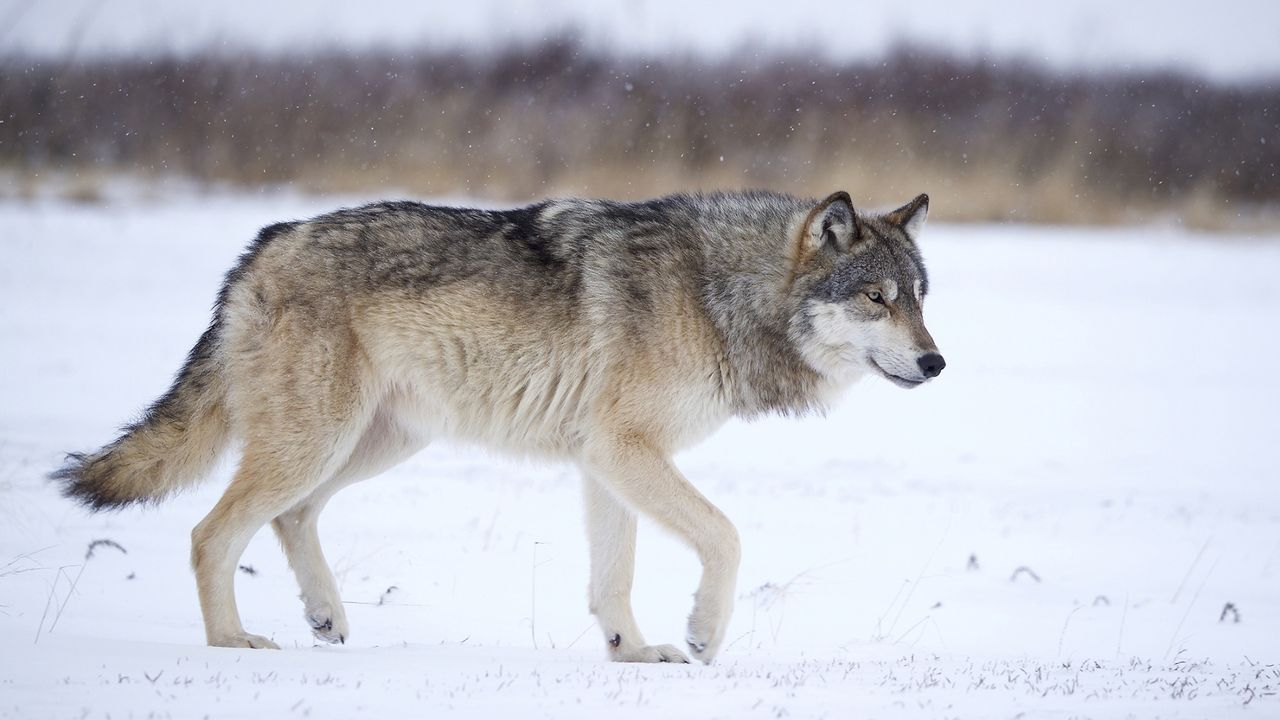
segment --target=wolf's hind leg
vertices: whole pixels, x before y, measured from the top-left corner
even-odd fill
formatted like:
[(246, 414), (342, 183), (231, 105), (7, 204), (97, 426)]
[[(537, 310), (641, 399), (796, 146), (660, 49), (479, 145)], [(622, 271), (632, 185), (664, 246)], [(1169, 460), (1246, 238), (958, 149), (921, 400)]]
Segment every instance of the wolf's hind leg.
[(725, 515), (684, 478), (665, 455), (650, 445), (643, 437), (631, 433), (594, 438), (585, 449), (584, 463), (601, 484), (630, 507), (642, 512), (676, 535), (697, 552), (703, 568), (701, 581), (695, 595), (695, 604), (689, 619), (686, 641), (694, 657), (709, 664), (720, 649), (734, 605), (734, 593), (740, 556), (740, 541), (737, 531)]
[(648, 646), (635, 621), (630, 600), (635, 562), (636, 516), (599, 482), (584, 471), (584, 485), (591, 571), (589, 591), (589, 607), (604, 635), (611, 660), (625, 662), (690, 662), (685, 654), (672, 645)]
[(377, 412), (368, 429), (364, 432), (347, 462), (333, 476), (295, 506), (273, 520), (273, 527), (296, 575), (304, 605), (305, 617), (317, 639), (332, 643), (343, 643), (351, 634), (334, 576), (324, 556), (318, 534), (318, 519), (328, 500), (344, 487), (374, 476), (406, 459), (427, 444), (425, 439), (403, 428), (385, 407)]
[(337, 456), (341, 462), (349, 455), (355, 440), (337, 436), (319, 437), (299, 432), (285, 435), (272, 444), (250, 436), (236, 474), (222, 497), (209, 514), (192, 531), (192, 562), (196, 576), (208, 643), (213, 646), (267, 648), (279, 647), (268, 639), (244, 632), (234, 594), (235, 570), (242, 553), (257, 530), (273, 518), (296, 504), (312, 491), (320, 479), (333, 472), (331, 465)]

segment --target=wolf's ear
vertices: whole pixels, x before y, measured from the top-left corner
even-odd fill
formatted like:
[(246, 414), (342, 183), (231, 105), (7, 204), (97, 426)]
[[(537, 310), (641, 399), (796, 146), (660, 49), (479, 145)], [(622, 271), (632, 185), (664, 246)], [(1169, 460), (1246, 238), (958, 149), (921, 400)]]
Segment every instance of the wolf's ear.
[(904, 231), (907, 236), (914, 240), (923, 227), (927, 218), (929, 199), (927, 194), (921, 194), (905, 205), (889, 213), (885, 216), (887, 220)]
[(806, 224), (805, 237), (807, 248), (810, 252), (828, 248), (838, 251), (847, 251), (860, 236), (861, 229), (848, 192), (838, 191), (829, 196), (813, 208), (809, 213)]

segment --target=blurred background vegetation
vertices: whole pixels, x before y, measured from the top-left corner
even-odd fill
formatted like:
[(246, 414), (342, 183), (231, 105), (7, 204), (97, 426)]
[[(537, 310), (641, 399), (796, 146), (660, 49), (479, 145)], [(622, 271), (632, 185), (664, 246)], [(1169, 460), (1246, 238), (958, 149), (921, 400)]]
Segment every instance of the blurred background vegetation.
[(641, 199), (678, 190), (759, 187), (815, 196), (846, 188), (863, 205), (888, 205), (928, 191), (940, 219), (1070, 223), (1169, 221), (1208, 227), (1274, 227), (1280, 205), (1280, 86), (1275, 82), (1213, 82), (1173, 71), (1118, 74), (1057, 70), (936, 54), (903, 45), (880, 60), (842, 63), (785, 53), (715, 59), (616, 57), (565, 36), (497, 51), (331, 52), (298, 56), (205, 54), (166, 59), (106, 58), (87, 63), (0, 56), (0, 172), (8, 174), (10, 195), (38, 195), (43, 183), (71, 178), (66, 193), (88, 201), (98, 196), (100, 184), (120, 174), (160, 182), (176, 177), (241, 187), (286, 186), (309, 192), (469, 197), (504, 204), (563, 194)]

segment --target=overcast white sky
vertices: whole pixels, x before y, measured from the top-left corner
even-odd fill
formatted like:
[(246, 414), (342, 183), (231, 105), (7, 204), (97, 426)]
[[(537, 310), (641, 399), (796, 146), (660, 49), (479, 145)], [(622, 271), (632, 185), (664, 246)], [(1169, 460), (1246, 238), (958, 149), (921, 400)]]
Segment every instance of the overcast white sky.
[(738, 0), (732, 3), (689, 0), (538, 0), (442, 2), (399, 0), (201, 0), (0, 0), (0, 48), (62, 57), (74, 49), (79, 57), (121, 52), (189, 52), (210, 46), (275, 50), (333, 45), (355, 48), (442, 45), (490, 46), (514, 40), (543, 37), (565, 27), (579, 28), (591, 42), (626, 52), (660, 53), (681, 50), (718, 54), (737, 49), (804, 48), (839, 58), (875, 57), (896, 39), (966, 52), (985, 52), (994, 57), (1024, 57), (1055, 66), (1102, 68), (1178, 67), (1221, 79), (1280, 78), (1280, 0), (1215, 0), (1211, 3), (1161, 0), (1081, 0), (1077, 2), (911, 0), (867, 3), (820, 0)]

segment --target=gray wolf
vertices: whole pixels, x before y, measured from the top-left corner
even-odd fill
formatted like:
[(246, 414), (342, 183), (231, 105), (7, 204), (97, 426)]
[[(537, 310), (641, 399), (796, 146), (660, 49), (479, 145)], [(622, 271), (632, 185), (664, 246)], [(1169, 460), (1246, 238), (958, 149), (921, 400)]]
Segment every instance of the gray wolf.
[(374, 204), (265, 228), (227, 276), (211, 320), (169, 390), (115, 441), (94, 453), (74, 454), (54, 475), (67, 495), (96, 510), (158, 501), (202, 478), (231, 439), (242, 443), (243, 455), (224, 495), (192, 532), (192, 560), (209, 645), (269, 649), (274, 643), (243, 629), (232, 588), (238, 559), (255, 532), (270, 522), (297, 577), (308, 622), (319, 639), (344, 643), (350, 628), (317, 535), (317, 517), (336, 491), (398, 463), (435, 438), (453, 438), (528, 456), (571, 461), (582, 469), (590, 553), (589, 603), (613, 661), (689, 662), (677, 646), (647, 644), (630, 609), (637, 513), (647, 515), (693, 548), (703, 565), (685, 641), (692, 656), (709, 663), (720, 650), (733, 605), (741, 542), (733, 525), (672, 463), (673, 452), (700, 441), (731, 417), (819, 412), (847, 385), (868, 374), (913, 388), (938, 375), (945, 364), (921, 318), (929, 281), (915, 242), (927, 217), (927, 195), (885, 214), (856, 209), (844, 191), (820, 201), (763, 192), (675, 195), (639, 203), (565, 199), (509, 210), (462, 209), (401, 202)]

